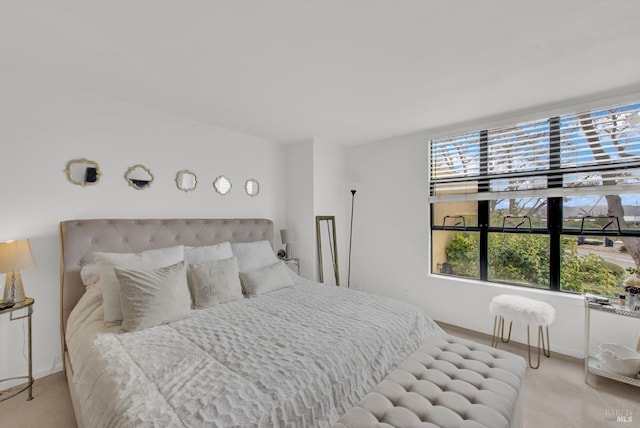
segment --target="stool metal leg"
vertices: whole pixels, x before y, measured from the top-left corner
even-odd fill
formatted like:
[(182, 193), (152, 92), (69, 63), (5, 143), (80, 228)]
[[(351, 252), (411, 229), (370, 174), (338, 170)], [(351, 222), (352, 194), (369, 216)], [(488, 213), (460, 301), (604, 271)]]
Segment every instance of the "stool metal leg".
[(501, 328), (502, 326), (501, 335), (501, 339), (502, 343), (507, 343), (511, 340), (510, 339), (512, 328), (512, 321), (510, 321), (509, 327), (508, 336), (506, 340), (504, 338), (504, 319), (505, 318), (501, 317), (501, 323), (502, 321)]
[(505, 340), (504, 335), (504, 327), (505, 321), (504, 317), (496, 315), (494, 318), (491, 347), (497, 348), (498, 342), (507, 343), (511, 340), (510, 339), (512, 328), (512, 322), (510, 322), (509, 327), (508, 336)]
[[(496, 315), (494, 318), (491, 347), (497, 348), (499, 341), (503, 341), (503, 343), (507, 343), (510, 339), (504, 340), (504, 317)], [(510, 338), (510, 334), (511, 329), (510, 327), (509, 336)]]
[(530, 328), (527, 324), (527, 334), (528, 354), (529, 366), (533, 369), (538, 369), (540, 364), (540, 360), (541, 350), (545, 357), (550, 358), (550, 342), (548, 326), (547, 324), (546, 328), (547, 338), (547, 343), (545, 347), (545, 342), (544, 333), (542, 325), (538, 325), (538, 335), (537, 358), (537, 363), (535, 367), (531, 362), (530, 335)]
[[(545, 351), (544, 346), (543, 347), (544, 354), (548, 359), (550, 356), (550, 345), (549, 328), (547, 324), (546, 328), (547, 344), (547, 348)], [(543, 341), (543, 345), (544, 345), (544, 339)]]
[(494, 318), (493, 326), (492, 335), (491, 347), (496, 348), (497, 346), (498, 337), (499, 325), (499, 320), (498, 322), (499, 317), (496, 315)]
[(539, 327), (538, 334), (538, 344), (537, 365), (533, 367), (531, 360), (531, 355), (530, 334), (530, 327), (531, 326), (527, 325), (527, 336), (528, 354), (528, 358), (529, 366), (533, 369), (538, 369), (540, 364), (540, 344), (541, 338), (540, 334), (541, 326)]

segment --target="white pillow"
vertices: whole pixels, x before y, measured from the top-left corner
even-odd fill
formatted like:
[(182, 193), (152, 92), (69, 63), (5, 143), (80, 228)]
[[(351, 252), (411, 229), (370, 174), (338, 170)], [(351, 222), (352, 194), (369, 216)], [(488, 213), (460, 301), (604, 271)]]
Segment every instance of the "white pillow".
[(127, 269), (116, 267), (114, 268), (116, 276), (120, 283), (122, 304), (122, 328), (126, 331), (136, 331), (186, 318), (191, 314), (189, 299), (189, 293), (186, 278), (185, 265), (183, 261), (176, 264), (156, 269)]
[[(190, 265), (195, 264), (232, 258), (233, 254), (230, 242), (229, 241), (206, 246), (193, 247), (185, 246), (184, 249), (185, 262), (187, 263), (187, 272)], [(192, 307), (196, 308), (195, 296), (193, 295), (194, 286), (191, 281), (191, 277), (187, 274), (187, 279), (191, 295)]]
[(195, 309), (202, 309), (222, 303), (232, 302), (243, 298), (242, 289), (239, 278), (238, 268), (236, 259), (232, 257), (227, 259), (210, 261), (203, 263), (190, 264), (187, 269), (187, 277), (189, 286)]
[(103, 303), (105, 322), (116, 322), (122, 320), (122, 314), (120, 290), (120, 285), (114, 271), (115, 266), (125, 269), (151, 269), (169, 266), (184, 260), (184, 246), (176, 246), (162, 249), (149, 250), (138, 253), (105, 253), (97, 252), (94, 254), (96, 263), (98, 266), (98, 282), (101, 284), (103, 293)]
[(273, 264), (257, 269), (241, 272), (239, 274), (242, 287), (244, 293), (250, 296), (254, 296), (276, 290), (282, 288), (289, 287), (295, 285), (287, 271), (289, 269), (281, 260)]
[(98, 278), (98, 267), (96, 263), (91, 263), (83, 265), (80, 271), (80, 276), (83, 283), (87, 288), (97, 282)]
[(228, 242), (224, 242), (216, 244), (205, 246), (194, 247), (184, 246), (184, 260), (188, 263), (199, 263), (217, 260), (232, 258), (233, 254), (231, 244)]
[(261, 268), (275, 263), (279, 260), (275, 254), (268, 240), (263, 240), (246, 243), (232, 243), (233, 256), (237, 259), (239, 271), (241, 272)]

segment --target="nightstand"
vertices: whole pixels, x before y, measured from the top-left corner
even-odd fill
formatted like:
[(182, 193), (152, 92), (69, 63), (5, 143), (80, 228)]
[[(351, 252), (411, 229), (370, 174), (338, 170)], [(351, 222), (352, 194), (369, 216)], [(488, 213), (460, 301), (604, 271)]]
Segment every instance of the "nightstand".
[[(22, 302), (16, 303), (13, 307), (0, 310), (0, 316), (7, 314), (10, 314), (10, 321), (13, 321), (27, 318), (28, 322), (28, 375), (4, 379), (0, 379), (0, 383), (10, 380), (21, 379), (26, 379), (27, 381), (26, 385), (19, 387), (17, 391), (11, 391), (8, 396), (3, 396), (9, 392), (7, 391), (0, 391), (0, 402), (10, 398), (28, 389), (28, 401), (33, 399), (32, 392), (33, 381), (32, 364), (32, 318), (34, 299), (32, 298), (27, 298)], [(14, 317), (14, 312), (18, 311), (26, 308), (26, 313), (20, 316)]]
[(287, 266), (299, 275), (300, 273), (299, 263), (299, 259), (297, 258), (293, 258), (291, 259), (287, 259), (283, 260)]

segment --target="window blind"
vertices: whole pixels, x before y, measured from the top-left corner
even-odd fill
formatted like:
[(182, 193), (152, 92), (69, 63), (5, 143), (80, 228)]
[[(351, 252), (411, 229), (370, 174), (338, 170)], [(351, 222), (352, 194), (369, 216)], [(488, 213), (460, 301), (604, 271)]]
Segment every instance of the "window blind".
[(461, 136), (430, 140), (430, 201), (484, 200), (525, 197), (549, 197), (571, 195), (592, 195), (640, 193), (640, 103), (635, 103), (604, 108), (472, 133)]

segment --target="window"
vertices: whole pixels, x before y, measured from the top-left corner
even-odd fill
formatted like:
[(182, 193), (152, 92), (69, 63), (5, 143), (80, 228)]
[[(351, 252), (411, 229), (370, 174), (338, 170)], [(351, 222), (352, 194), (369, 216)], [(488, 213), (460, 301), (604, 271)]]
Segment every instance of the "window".
[(640, 104), (629, 104), (476, 132), (465, 135), (430, 141), (430, 185), (432, 268), (434, 273), (562, 291), (614, 295), (621, 292), (623, 281), (640, 266)]

